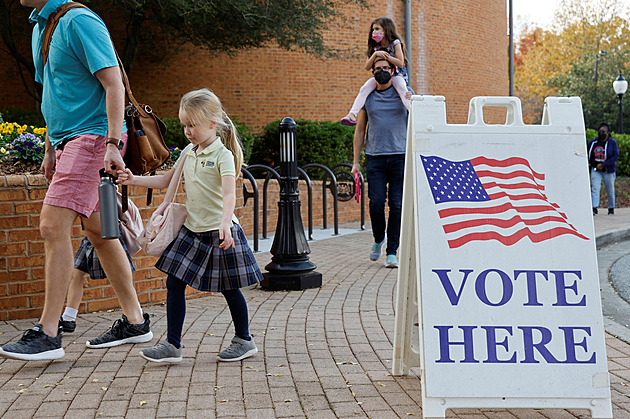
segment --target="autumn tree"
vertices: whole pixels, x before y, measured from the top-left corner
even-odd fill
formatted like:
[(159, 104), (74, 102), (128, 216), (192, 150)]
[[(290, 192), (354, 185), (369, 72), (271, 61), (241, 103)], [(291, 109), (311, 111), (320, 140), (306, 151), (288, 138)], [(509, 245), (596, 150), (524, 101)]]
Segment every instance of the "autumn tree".
[[(552, 29), (538, 32), (535, 43), (529, 43), (530, 48), (526, 50), (516, 71), (515, 83), (516, 91), (524, 101), (541, 100), (538, 109), (542, 109), (542, 98), (549, 96), (581, 96), (583, 105), (586, 127), (595, 128), (602, 121), (608, 121), (614, 126), (617, 108), (616, 98), (612, 90), (612, 82), (620, 71), (625, 71), (630, 63), (630, 51), (627, 44), (630, 34), (629, 21), (620, 17), (623, 13), (621, 0), (564, 0), (557, 11)], [(527, 41), (532, 33), (525, 33), (519, 40)]]

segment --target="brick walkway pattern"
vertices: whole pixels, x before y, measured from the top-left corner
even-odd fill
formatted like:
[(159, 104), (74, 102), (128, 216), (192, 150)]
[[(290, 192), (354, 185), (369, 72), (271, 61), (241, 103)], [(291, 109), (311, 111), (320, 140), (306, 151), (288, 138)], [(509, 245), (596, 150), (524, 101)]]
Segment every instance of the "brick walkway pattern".
[[(260, 352), (247, 360), (230, 363), (217, 362), (216, 354), (226, 347), (233, 335), (229, 312), (222, 296), (218, 294), (188, 301), (183, 339), (185, 359), (178, 365), (151, 364), (138, 355), (139, 351), (165, 337), (166, 321), (164, 305), (145, 307), (156, 316), (152, 319), (155, 338), (151, 344), (126, 345), (102, 350), (86, 348), (85, 341), (103, 333), (120, 315), (119, 311), (80, 315), (75, 333), (64, 336), (65, 358), (51, 362), (28, 362), (0, 359), (0, 416), (8, 418), (86, 418), (105, 417), (148, 418), (245, 418), (364, 418), (422, 417), (419, 375), (396, 377), (390, 375), (394, 326), (394, 302), (397, 270), (384, 268), (383, 261), (371, 262), (367, 258), (372, 238), (369, 231), (311, 243), (311, 258), (325, 278), (322, 289), (286, 292), (269, 292), (256, 288), (245, 290), (250, 312), (251, 328)], [(616, 419), (630, 418), (630, 345), (606, 334), (614, 415)], [(590, 418), (588, 410), (518, 409), (459, 409), (446, 411), (449, 418)], [(0, 344), (15, 341), (34, 321), (0, 322)], [(261, 268), (270, 261), (269, 252), (256, 255)]]

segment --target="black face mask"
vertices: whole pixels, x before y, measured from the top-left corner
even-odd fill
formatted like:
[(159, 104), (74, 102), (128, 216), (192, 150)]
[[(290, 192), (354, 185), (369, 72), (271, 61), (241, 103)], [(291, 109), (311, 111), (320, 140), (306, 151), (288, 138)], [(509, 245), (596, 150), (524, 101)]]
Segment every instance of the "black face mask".
[(605, 140), (607, 138), (607, 134), (603, 132), (599, 132), (598, 135), (598, 139), (601, 140)]
[(381, 70), (374, 72), (374, 77), (377, 82), (378, 83), (382, 85), (387, 84), (391, 79), (391, 73), (387, 71)]

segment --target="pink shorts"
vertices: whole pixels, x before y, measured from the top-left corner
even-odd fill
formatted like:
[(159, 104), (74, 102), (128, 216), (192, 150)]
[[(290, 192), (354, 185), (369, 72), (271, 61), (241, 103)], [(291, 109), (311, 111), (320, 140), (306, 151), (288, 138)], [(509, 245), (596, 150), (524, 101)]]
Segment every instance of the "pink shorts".
[[(91, 134), (84, 134), (78, 136), (66, 143), (62, 150), (56, 150), (56, 162), (55, 171), (44, 200), (44, 204), (71, 209), (83, 216), (88, 217), (94, 212), (99, 212), (98, 195), (98, 186), (100, 182), (99, 170), (104, 167), (104, 159), (106, 148), (105, 142), (107, 137)], [(123, 156), (126, 148), (127, 133), (123, 133), (122, 138), (125, 146), (121, 152)]]

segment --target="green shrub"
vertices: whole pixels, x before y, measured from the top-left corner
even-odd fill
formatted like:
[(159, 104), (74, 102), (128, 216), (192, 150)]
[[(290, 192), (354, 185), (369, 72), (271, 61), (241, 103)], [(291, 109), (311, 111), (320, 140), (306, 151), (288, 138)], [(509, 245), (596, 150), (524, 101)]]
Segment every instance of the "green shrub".
[(7, 107), (5, 108), (1, 108), (0, 112), (4, 121), (10, 121), (23, 125), (39, 127), (45, 127), (46, 125), (43, 117), (40, 111), (36, 110), (27, 110), (19, 108), (13, 107)]
[[(174, 161), (179, 156), (179, 152), (189, 144), (189, 140), (185, 137), (181, 123), (178, 118), (161, 118), (167, 127), (167, 132), (164, 138), (166, 145), (171, 149), (172, 153), (171, 157)], [(251, 133), (251, 129), (245, 125), (240, 123), (236, 120), (232, 120), (240, 137), (244, 156), (244, 162), (247, 162), (250, 156), (254, 137)]]
[[(298, 166), (302, 167), (307, 164), (316, 163), (321, 164), (330, 168), (340, 163), (351, 163), (353, 159), (353, 138), (354, 128), (343, 126), (339, 122), (321, 121), (314, 121), (303, 119), (296, 120), (297, 128), (297, 154)], [(279, 119), (268, 124), (263, 128), (263, 132), (255, 138), (249, 163), (266, 165), (274, 167), (279, 165)], [(313, 171), (313, 175), (320, 176)]]

